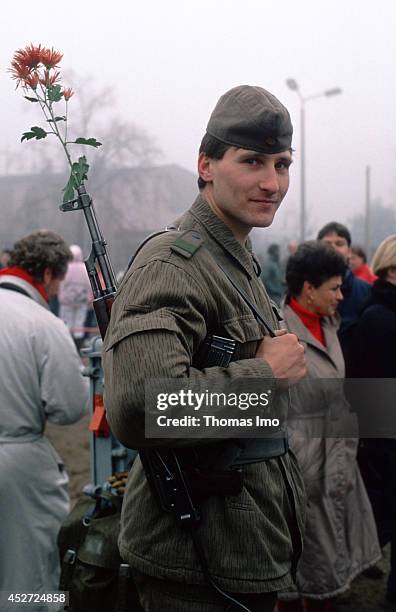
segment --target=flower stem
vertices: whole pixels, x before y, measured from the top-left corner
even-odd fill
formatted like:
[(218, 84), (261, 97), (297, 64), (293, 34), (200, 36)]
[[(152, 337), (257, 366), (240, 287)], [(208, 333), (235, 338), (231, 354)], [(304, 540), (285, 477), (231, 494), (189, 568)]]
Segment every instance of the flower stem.
[[(72, 173), (74, 175), (73, 168), (73, 163), (70, 155), (66, 145), (67, 118), (66, 120), (65, 137), (63, 139), (61, 134), (56, 121), (55, 120), (55, 116), (53, 112), (52, 103), (48, 99), (46, 95), (45, 104), (45, 108), (49, 111), (51, 121), (50, 124), (53, 131), (58, 138), (62, 146)], [(45, 110), (44, 112), (45, 116), (46, 116)]]

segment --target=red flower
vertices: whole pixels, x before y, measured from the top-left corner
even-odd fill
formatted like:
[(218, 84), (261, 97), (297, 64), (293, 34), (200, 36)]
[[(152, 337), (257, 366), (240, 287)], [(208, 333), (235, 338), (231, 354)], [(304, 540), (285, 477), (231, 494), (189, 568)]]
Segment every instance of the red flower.
[(63, 57), (63, 54), (53, 49), (44, 48), (41, 50), (40, 59), (41, 63), (48, 69), (56, 67), (59, 63)]
[(17, 88), (22, 82), (22, 86), (24, 86), (26, 79), (31, 76), (31, 70), (29, 67), (20, 64), (14, 59), (11, 64), (10, 71), (13, 79), (17, 80)]
[(62, 93), (63, 93), (64, 98), (67, 102), (74, 94), (74, 91), (70, 87), (68, 88), (64, 88)]
[(58, 71), (55, 72), (51, 75), (49, 71), (50, 70), (46, 70), (44, 76), (40, 76), (40, 83), (46, 87), (49, 87), (53, 85), (59, 81), (61, 77), (60, 76), (60, 72)]
[(20, 49), (15, 52), (13, 59), (13, 61), (22, 66), (28, 67), (30, 69), (38, 68), (36, 67), (42, 62), (42, 58), (41, 60), (43, 50), (40, 45), (35, 47), (31, 42), (30, 46), (25, 47), (25, 49)]
[(21, 86), (25, 88), (25, 89), (29, 87), (34, 90), (36, 89), (39, 83), (40, 79), (38, 74), (34, 72), (27, 76)]

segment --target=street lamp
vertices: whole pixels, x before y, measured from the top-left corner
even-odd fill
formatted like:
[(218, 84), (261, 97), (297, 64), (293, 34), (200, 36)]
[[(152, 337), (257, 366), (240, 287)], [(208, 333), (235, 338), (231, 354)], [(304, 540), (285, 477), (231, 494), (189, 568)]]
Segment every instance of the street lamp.
[(325, 90), (325, 91), (307, 96), (302, 95), (298, 84), (296, 80), (292, 78), (286, 80), (287, 86), (299, 96), (300, 102), (300, 130), (301, 136), (300, 149), (301, 153), (300, 180), (301, 183), (300, 188), (300, 240), (302, 243), (305, 239), (306, 231), (306, 204), (305, 195), (306, 191), (305, 180), (305, 103), (310, 100), (321, 97), (328, 97), (339, 94), (343, 91), (337, 87)]

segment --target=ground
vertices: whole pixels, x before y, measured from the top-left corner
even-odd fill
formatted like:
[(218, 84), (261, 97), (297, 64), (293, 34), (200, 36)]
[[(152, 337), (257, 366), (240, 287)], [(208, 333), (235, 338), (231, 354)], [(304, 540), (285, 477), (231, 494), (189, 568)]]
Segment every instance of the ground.
[[(47, 435), (64, 460), (70, 477), (70, 493), (73, 504), (81, 494), (84, 485), (89, 483), (90, 477), (89, 463), (90, 459), (89, 445), (88, 416), (77, 424), (70, 426), (47, 426)], [(337, 603), (337, 612), (380, 612), (385, 609), (381, 606), (386, 585), (386, 578), (375, 580), (359, 576), (353, 583), (351, 589), (340, 598)], [(385, 556), (379, 565), (387, 572), (389, 566), (388, 551), (385, 551)], [(396, 606), (390, 609), (396, 610)]]
[(90, 460), (89, 439), (90, 433), (88, 430), (89, 417), (87, 416), (78, 423), (68, 426), (58, 426), (47, 424), (46, 433), (54, 446), (65, 462), (70, 479), (69, 490), (73, 505), (82, 493), (83, 486), (90, 482)]

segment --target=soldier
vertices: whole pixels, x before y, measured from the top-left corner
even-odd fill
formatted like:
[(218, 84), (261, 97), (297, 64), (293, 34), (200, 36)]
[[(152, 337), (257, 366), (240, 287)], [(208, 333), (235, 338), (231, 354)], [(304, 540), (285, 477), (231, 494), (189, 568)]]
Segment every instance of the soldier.
[[(244, 292), (273, 329), (279, 329), (279, 323), (259, 276), (260, 268), (252, 252), (249, 234), (253, 227), (268, 227), (288, 190), (292, 127), (288, 111), (274, 96), (260, 87), (240, 86), (224, 93), (211, 115), (199, 152), (198, 165), (200, 193), (190, 209), (176, 221), (177, 232), (168, 232), (152, 239), (141, 249), (127, 273), (114, 303), (110, 324), (104, 343), (104, 360), (107, 413), (113, 432), (127, 446), (138, 450), (157, 447), (179, 449), (205, 464), (209, 472), (219, 466), (214, 458), (228, 443), (178, 439), (157, 440), (145, 436), (145, 379), (178, 378), (192, 384), (199, 382), (206, 388), (213, 383), (224, 388), (233, 381), (249, 377), (270, 381), (278, 403), (289, 396), (287, 379), (297, 382), (305, 375), (304, 351), (295, 335), (278, 330), (272, 338), (263, 324), (258, 322), (230, 279)], [(152, 612), (214, 612), (230, 608), (207, 582), (208, 573), (217, 584), (240, 602), (235, 609), (272, 611), (277, 591), (289, 588), (300, 550), (304, 500), (303, 485), (295, 460), (287, 448), (287, 440), (283, 437), (276, 439), (260, 439), (253, 449), (245, 446), (227, 464), (231, 470), (237, 466), (243, 472), (243, 489), (236, 495), (212, 495), (200, 503), (202, 518), (197, 531), (208, 561), (208, 572), (203, 572), (190, 534), (177, 526), (173, 517), (161, 510), (153, 496), (140, 461), (136, 460), (129, 477), (122, 515), (120, 552), (134, 571), (142, 605)], [(237, 340), (237, 348), (228, 368), (215, 366), (204, 368), (197, 365), (196, 357), (209, 333)]]

